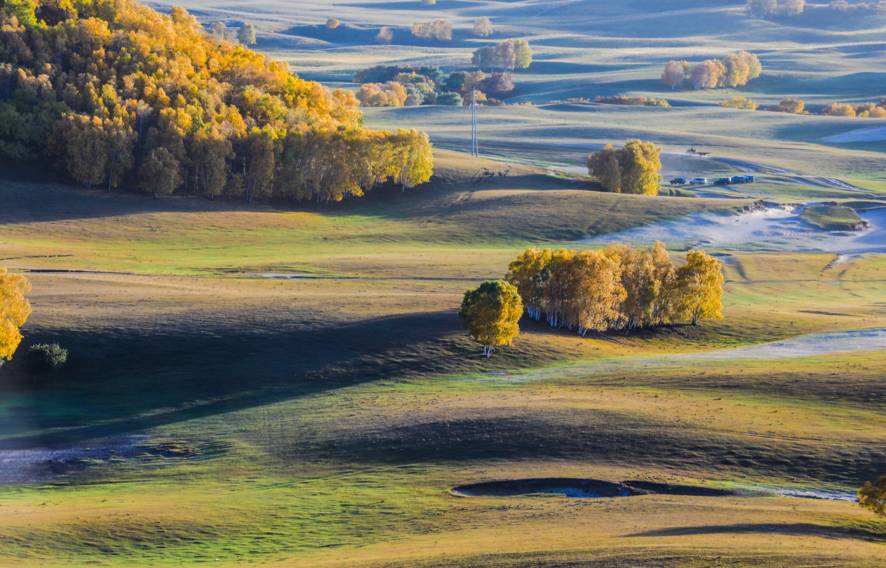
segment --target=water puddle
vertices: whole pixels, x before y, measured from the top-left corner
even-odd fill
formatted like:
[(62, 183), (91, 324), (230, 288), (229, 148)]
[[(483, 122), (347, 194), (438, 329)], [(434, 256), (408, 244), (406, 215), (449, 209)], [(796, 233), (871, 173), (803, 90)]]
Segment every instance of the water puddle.
[(793, 488), (759, 485), (738, 485), (733, 489), (724, 489), (700, 486), (634, 480), (620, 482), (575, 478), (531, 478), (483, 482), (458, 486), (452, 489), (453, 494), (464, 497), (516, 497), (553, 495), (562, 497), (582, 499), (599, 499), (645, 495), (662, 495), (716, 497), (737, 496), (756, 496), (760, 497), (777, 496), (851, 502), (856, 500), (855, 493), (848, 491), (808, 488)]

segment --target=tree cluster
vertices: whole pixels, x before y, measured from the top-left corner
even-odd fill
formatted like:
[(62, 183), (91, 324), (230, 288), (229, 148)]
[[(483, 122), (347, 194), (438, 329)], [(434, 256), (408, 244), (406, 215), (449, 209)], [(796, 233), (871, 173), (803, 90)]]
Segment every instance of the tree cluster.
[(459, 315), (465, 324), (471, 338), (482, 345), (484, 357), (490, 357), (496, 347), (510, 346), (519, 333), (519, 323), (524, 311), (522, 299), (516, 287), (504, 281), (491, 281), (483, 283), (479, 288), (465, 292)]
[(499, 97), (506, 95), (515, 88), (510, 73), (485, 73), (481, 71), (467, 72), (458, 71), (447, 74), (436, 67), (376, 66), (358, 72), (354, 77), (354, 81), (362, 85), (356, 96), (363, 106), (398, 106), (441, 105), (458, 106), (470, 101), (471, 92), (477, 91), (477, 102), (500, 103)]
[(24, 276), (8, 273), (5, 267), (0, 267), (0, 365), (6, 360), (10, 360), (17, 349), (22, 339), (20, 329), (26, 322), (31, 312), (31, 307), (26, 296), (31, 290), (30, 284)]
[(546, 320), (551, 327), (575, 330), (582, 335), (595, 331), (630, 330), (686, 323), (697, 324), (703, 320), (722, 319), (722, 300), (724, 279), (719, 261), (700, 250), (689, 251), (685, 265), (676, 266), (662, 243), (657, 243), (649, 250), (613, 245), (601, 251), (541, 250), (529, 248), (510, 264), (506, 280), (518, 288), (527, 316), (536, 320)]
[(471, 62), (480, 69), (514, 70), (525, 69), (531, 65), (533, 55), (529, 43), (523, 39), (509, 39), (490, 46), (484, 46), (474, 51)]
[[(879, 119), (886, 118), (886, 97), (879, 102), (857, 104), (836, 102), (828, 104), (821, 109), (819, 114), (827, 116), (834, 116), (852, 118), (870, 118)], [(777, 105), (762, 109), (778, 112), (782, 112), (794, 114), (809, 114), (805, 102), (801, 99), (793, 97), (788, 97), (781, 100)]]
[(417, 22), (412, 24), (411, 29), (412, 35), (418, 38), (425, 39), (430, 39), (438, 41), (452, 41), (452, 24), (444, 20), (439, 19), (428, 22)]
[(743, 86), (752, 80), (758, 78), (762, 72), (762, 66), (757, 56), (746, 51), (736, 51), (719, 60), (710, 59), (692, 66), (689, 62), (670, 60), (665, 66), (661, 79), (667, 86), (673, 89), (683, 86), (688, 86), (696, 90)]
[(616, 193), (629, 193), (656, 196), (660, 188), (661, 148), (652, 143), (638, 140), (632, 140), (627, 142), (623, 148), (615, 149), (612, 145), (608, 145), (601, 151), (590, 154), (587, 161), (589, 175), (595, 178), (605, 190)]
[(803, 13), (806, 7), (806, 0), (748, 0), (746, 7), (748, 14), (753, 16), (762, 18), (771, 17), (795, 16)]
[(359, 196), (377, 184), (390, 181), (410, 187), (428, 180), (433, 170), (429, 138), (415, 131), (380, 132), (364, 129), (356, 98), (350, 91), (332, 91), (289, 73), (287, 67), (245, 47), (211, 37), (184, 9), (174, 8), (168, 17), (130, 0), (30, 0), (0, 4), (0, 141), (0, 155), (11, 159), (50, 159), (83, 185), (113, 188), (130, 183), (151, 194), (184, 193), (230, 197), (339, 200), (348, 195)]
[(838, 116), (854, 118), (886, 118), (886, 98), (878, 103), (873, 103), (855, 104), (834, 102), (828, 105), (822, 110), (821, 114), (831, 116)]

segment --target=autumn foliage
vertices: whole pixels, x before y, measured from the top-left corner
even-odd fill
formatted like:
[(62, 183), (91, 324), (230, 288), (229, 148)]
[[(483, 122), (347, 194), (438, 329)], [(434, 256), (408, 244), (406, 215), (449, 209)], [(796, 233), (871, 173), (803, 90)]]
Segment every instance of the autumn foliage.
[(24, 325), (31, 313), (31, 307), (26, 297), (31, 289), (29, 282), (23, 275), (9, 274), (5, 268), (0, 267), (0, 365), (5, 360), (11, 359), (22, 339), (20, 328)]
[(623, 148), (617, 149), (608, 144), (603, 150), (589, 155), (587, 163), (589, 173), (608, 191), (616, 193), (629, 193), (656, 196), (660, 188), (661, 148), (651, 143), (638, 140), (632, 140), (627, 142)]
[(661, 77), (662, 81), (669, 87), (673, 89), (683, 86), (688, 86), (697, 90), (722, 88), (727, 87), (731, 88), (743, 86), (760, 76), (762, 72), (762, 66), (757, 56), (746, 51), (736, 51), (719, 60), (710, 59), (694, 65), (684, 61), (670, 61), (666, 64)]
[(858, 492), (858, 501), (860, 506), (869, 510), (880, 516), (886, 516), (886, 475), (882, 475), (876, 482), (872, 482), (868, 481)]
[(496, 347), (509, 346), (519, 333), (518, 323), (523, 314), (523, 303), (517, 288), (507, 282), (492, 281), (483, 283), (479, 288), (465, 293), (459, 315), (463, 320), (471, 338), (482, 345), (484, 355), (489, 358)]
[(15, 159), (48, 159), (84, 185), (111, 189), (126, 184), (153, 194), (184, 193), (230, 197), (339, 200), (348, 195), (359, 196), (377, 184), (389, 181), (411, 187), (428, 180), (433, 172), (429, 138), (415, 131), (377, 132), (364, 128), (355, 95), (345, 90), (330, 91), (315, 82), (306, 81), (289, 72), (284, 64), (208, 33), (184, 9), (174, 8), (168, 17), (130, 0), (37, 0), (0, 6), (0, 156)]
[(572, 329), (583, 335), (594, 331), (629, 330), (681, 323), (697, 324), (703, 320), (722, 319), (722, 299), (724, 279), (719, 261), (701, 251), (689, 251), (686, 264), (676, 267), (662, 243), (657, 243), (650, 251), (615, 245), (601, 251), (545, 250), (528, 249), (510, 264), (506, 280), (515, 286), (522, 297), (527, 315), (536, 320), (545, 319), (551, 327)]

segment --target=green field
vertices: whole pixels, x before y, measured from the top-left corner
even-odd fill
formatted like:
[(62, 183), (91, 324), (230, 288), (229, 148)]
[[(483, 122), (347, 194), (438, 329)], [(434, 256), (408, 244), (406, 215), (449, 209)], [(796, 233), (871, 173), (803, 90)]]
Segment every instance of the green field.
[[(667, 59), (719, 57), (737, 48), (760, 52), (765, 75), (740, 92), (766, 105), (793, 94), (814, 103), (879, 100), (886, 72), (885, 15), (830, 22), (813, 12), (789, 21), (747, 19), (739, 0), (639, 2), (439, 1), (436, 6), (375, 0), (348, 3), (188, 0), (183, 4), (202, 21), (255, 22), (260, 48), (307, 77), (350, 88), (352, 72), (374, 64), (418, 63), (465, 69), (478, 40), (465, 34), (475, 16), (491, 16), (499, 38), (528, 37), (537, 54), (532, 68), (515, 76), (514, 104), (480, 108), (481, 158), (468, 157), (469, 115), (464, 108), (365, 109), (368, 126), (426, 129), (435, 145), (435, 178), (405, 193), (388, 187), (336, 205), (291, 205), (88, 191), (42, 173), (39, 165), (0, 166), (0, 265), (29, 276), (33, 309), (20, 353), (0, 371), (0, 566), (559, 567), (874, 567), (886, 564), (886, 522), (850, 500), (860, 484), (886, 472), (886, 356), (886, 255), (880, 225), (858, 233), (859, 249), (704, 245), (722, 258), (726, 279), (723, 322), (583, 337), (524, 320), (514, 345), (486, 360), (464, 331), (456, 313), (465, 289), (506, 274), (508, 263), (527, 246), (588, 247), (594, 238), (710, 214), (743, 220), (754, 203), (840, 203), (817, 210), (808, 230), (842, 229), (856, 217), (876, 219), (886, 200), (886, 142), (831, 144), (822, 139), (885, 121), (728, 110), (717, 106), (734, 91), (668, 92), (656, 79)], [(652, 140), (665, 148), (663, 176), (720, 177), (749, 171), (759, 178), (752, 185), (687, 187), (683, 197), (618, 195), (593, 191), (582, 169), (588, 151), (631, 138)], [(452, 488), (478, 482), (543, 478), (657, 482), (731, 491), (729, 496), (660, 493), (601, 499), (549, 495), (465, 496)], [(565, 104), (562, 99), (610, 94), (647, 95), (671, 99), (671, 109)], [(458, 28), (451, 46), (407, 41), (406, 26), (435, 17), (450, 19)], [(70, 362), (58, 371), (34, 371), (23, 355), (29, 344), (57, 342), (70, 349)], [(393, 46), (370, 41), (379, 25), (396, 26)], [(330, 15), (345, 23), (337, 36), (321, 27)], [(670, 244), (678, 260), (686, 249)], [(711, 156), (686, 154), (691, 146)]]

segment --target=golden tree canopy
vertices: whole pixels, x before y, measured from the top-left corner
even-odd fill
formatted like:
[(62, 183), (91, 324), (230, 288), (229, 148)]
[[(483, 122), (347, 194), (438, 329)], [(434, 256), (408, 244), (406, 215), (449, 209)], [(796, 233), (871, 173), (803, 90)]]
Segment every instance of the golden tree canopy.
[(858, 501), (860, 506), (870, 510), (880, 516), (886, 516), (886, 475), (882, 475), (875, 483), (869, 481), (858, 491)]
[(31, 307), (26, 297), (31, 290), (30, 284), (24, 276), (15, 274), (9, 274), (5, 268), (0, 267), (0, 362), (11, 359), (22, 339), (20, 329), (26, 322), (31, 312)]
[(510, 346), (513, 340), (519, 335), (519, 321), (523, 313), (523, 303), (516, 287), (504, 281), (484, 282), (479, 288), (465, 293), (459, 316), (463, 319), (471, 337), (484, 347), (484, 354), (489, 357), (496, 346)]

